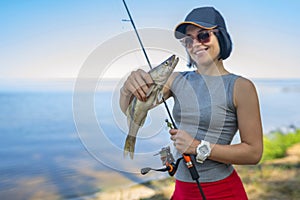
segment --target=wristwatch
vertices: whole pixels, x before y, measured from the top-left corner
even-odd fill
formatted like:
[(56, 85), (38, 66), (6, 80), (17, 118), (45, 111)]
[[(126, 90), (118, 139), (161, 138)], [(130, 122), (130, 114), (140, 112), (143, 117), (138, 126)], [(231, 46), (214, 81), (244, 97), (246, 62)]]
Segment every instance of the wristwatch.
[(210, 143), (206, 141), (202, 140), (201, 139), (201, 143), (197, 146), (196, 151), (197, 155), (196, 156), (196, 161), (199, 163), (203, 163), (209, 156), (211, 152)]

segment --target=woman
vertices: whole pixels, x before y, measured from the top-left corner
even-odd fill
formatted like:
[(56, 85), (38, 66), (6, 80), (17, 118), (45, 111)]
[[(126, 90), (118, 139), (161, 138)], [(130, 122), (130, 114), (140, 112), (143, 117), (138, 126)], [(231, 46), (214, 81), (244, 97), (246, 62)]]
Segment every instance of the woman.
[[(186, 19), (175, 28), (175, 37), (180, 40), (188, 53), (189, 61), (189, 66), (196, 67), (195, 71), (173, 73), (164, 89), (165, 98), (174, 97), (173, 115), (179, 129), (171, 129), (170, 134), (179, 157), (182, 153), (195, 155), (196, 159), (195, 165), (199, 174), (201, 186), (207, 199), (248, 199), (243, 185), (232, 164), (246, 165), (251, 164), (256, 164), (260, 161), (263, 149), (262, 134), (262, 129), (258, 99), (255, 87), (251, 81), (247, 79), (229, 72), (225, 68), (223, 62), (230, 55), (232, 48), (231, 40), (226, 28), (225, 21), (219, 12), (212, 7), (202, 7), (193, 10), (187, 15)], [(120, 106), (124, 112), (132, 98), (132, 94), (142, 101), (147, 101), (146, 95), (152, 82), (151, 76), (142, 70), (137, 70), (128, 77), (121, 90)], [(176, 180), (175, 190), (171, 199), (175, 200), (202, 199), (197, 186), (184, 163), (181, 161), (175, 176)], [(231, 141), (238, 129), (242, 143), (231, 145)]]

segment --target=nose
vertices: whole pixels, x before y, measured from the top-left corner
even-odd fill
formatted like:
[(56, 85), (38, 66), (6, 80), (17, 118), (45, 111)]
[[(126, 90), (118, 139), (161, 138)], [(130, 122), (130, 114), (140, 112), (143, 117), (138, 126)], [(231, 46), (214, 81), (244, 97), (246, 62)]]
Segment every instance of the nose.
[(192, 44), (193, 47), (196, 46), (203, 44), (196, 38), (198, 37), (193, 37), (192, 40), (193, 41)]

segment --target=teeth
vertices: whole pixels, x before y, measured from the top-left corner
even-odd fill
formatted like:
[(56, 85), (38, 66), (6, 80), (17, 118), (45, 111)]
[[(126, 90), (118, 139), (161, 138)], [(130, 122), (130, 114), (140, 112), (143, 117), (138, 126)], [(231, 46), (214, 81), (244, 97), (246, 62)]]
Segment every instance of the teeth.
[(200, 50), (193, 53), (197, 55), (203, 53), (205, 50), (206, 49), (204, 49)]

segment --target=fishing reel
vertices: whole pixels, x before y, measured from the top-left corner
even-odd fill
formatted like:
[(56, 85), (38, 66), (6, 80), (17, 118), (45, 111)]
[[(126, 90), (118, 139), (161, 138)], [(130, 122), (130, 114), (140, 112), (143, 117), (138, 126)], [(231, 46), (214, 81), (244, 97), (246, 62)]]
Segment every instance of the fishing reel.
[[(148, 173), (148, 172), (152, 170), (155, 171), (159, 171), (163, 172), (168, 171), (168, 172), (170, 176), (174, 176), (174, 175), (176, 172), (180, 161), (183, 159), (186, 165), (189, 170), (193, 180), (198, 180), (199, 176), (199, 175), (193, 163), (194, 163), (191, 156), (186, 154), (182, 154), (182, 157), (178, 158), (176, 162), (175, 161), (170, 149), (169, 145), (168, 147), (163, 147), (160, 152), (154, 155), (160, 155), (160, 157), (162, 161), (162, 164), (166, 167), (158, 169), (154, 169), (149, 167), (143, 168), (141, 170), (141, 174), (144, 175)], [(174, 128), (172, 123), (171, 123), (166, 119), (165, 121), (170, 129)]]
[(160, 155), (160, 160), (161, 158), (162, 164), (166, 167), (162, 168), (156, 169), (148, 167), (144, 168), (141, 169), (141, 174), (144, 175), (148, 173), (150, 170), (164, 172), (168, 171), (169, 175), (172, 176), (176, 173), (178, 166), (179, 163), (182, 158), (177, 159), (176, 163), (170, 149), (169, 145), (168, 147), (164, 147), (156, 154), (153, 156)]
[[(182, 158), (177, 159), (176, 163), (175, 160), (172, 154), (169, 146), (165, 147), (163, 147), (158, 153), (154, 154), (154, 156), (159, 155), (163, 165), (165, 166), (164, 168), (156, 169), (148, 167), (144, 168), (141, 169), (141, 174), (144, 175), (148, 173), (148, 172), (152, 170), (155, 171), (159, 171), (164, 172), (168, 171), (169, 175), (172, 176), (176, 173), (178, 166), (179, 163)], [(172, 128), (174, 127), (172, 125), (166, 118), (165, 122), (167, 123), (167, 127)]]
[[(165, 167), (163, 168), (158, 169), (154, 169), (149, 167), (143, 168), (141, 170), (141, 174), (143, 175), (147, 174), (150, 170), (164, 172), (168, 171), (168, 172), (170, 176), (174, 176), (178, 168), (179, 162), (183, 159), (190, 173), (192, 179), (196, 181), (198, 187), (203, 200), (206, 200), (206, 198), (199, 181), (199, 174), (194, 164), (195, 162), (194, 160), (195, 158), (188, 154), (182, 154), (182, 157), (178, 158), (176, 162), (175, 161), (170, 149), (169, 145), (168, 147), (162, 147), (161, 151), (154, 155), (160, 155), (162, 162)], [(170, 123), (166, 118), (165, 122), (166, 122), (168, 127), (172, 129), (174, 124)]]

